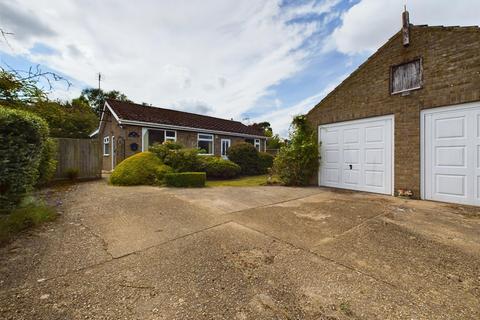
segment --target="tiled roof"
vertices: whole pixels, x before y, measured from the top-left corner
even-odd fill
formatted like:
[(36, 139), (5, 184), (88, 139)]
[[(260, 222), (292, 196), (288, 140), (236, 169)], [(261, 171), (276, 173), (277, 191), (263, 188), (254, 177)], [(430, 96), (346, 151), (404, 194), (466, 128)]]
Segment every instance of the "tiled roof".
[(168, 109), (141, 105), (133, 103), (107, 99), (106, 101), (118, 117), (122, 120), (145, 122), (167, 125), (195, 128), (209, 130), (260, 136), (264, 136), (263, 130), (256, 126), (247, 126), (240, 122), (191, 113)]

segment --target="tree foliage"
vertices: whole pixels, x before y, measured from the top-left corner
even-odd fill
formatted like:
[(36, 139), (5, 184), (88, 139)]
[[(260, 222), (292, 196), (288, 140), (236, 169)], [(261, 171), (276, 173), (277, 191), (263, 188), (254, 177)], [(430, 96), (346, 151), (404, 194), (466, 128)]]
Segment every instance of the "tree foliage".
[(102, 89), (94, 88), (89, 88), (82, 90), (79, 100), (81, 100), (89, 105), (100, 118), (106, 99), (113, 99), (122, 101), (126, 101), (130, 102), (126, 95), (116, 90), (108, 91), (103, 91)]
[(318, 156), (319, 152), (318, 145), (315, 133), (308, 123), (305, 115), (299, 115), (294, 118), (292, 122), (289, 143), (281, 147), (279, 152), (274, 161), (274, 171), (279, 177), (280, 181), (286, 185), (307, 185), (318, 168)]

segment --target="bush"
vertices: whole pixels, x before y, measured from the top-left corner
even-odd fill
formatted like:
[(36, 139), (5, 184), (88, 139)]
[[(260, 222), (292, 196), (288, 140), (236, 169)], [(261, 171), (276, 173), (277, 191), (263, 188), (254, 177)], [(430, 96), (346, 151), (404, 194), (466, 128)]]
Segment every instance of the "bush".
[(231, 161), (217, 157), (210, 156), (200, 157), (202, 164), (201, 171), (205, 171), (208, 178), (225, 179), (230, 179), (235, 177), (239, 175), (241, 171), (240, 166)]
[(114, 185), (154, 185), (160, 182), (157, 178), (161, 171), (166, 170), (166, 168), (160, 169), (163, 165), (159, 158), (150, 152), (140, 152), (126, 159), (116, 166), (110, 177), (110, 182)]
[(57, 154), (57, 144), (56, 140), (49, 138), (45, 140), (44, 146), (42, 150), (41, 158), (38, 169), (39, 175), (37, 185), (44, 185), (51, 181), (55, 173), (57, 164), (56, 156)]
[(173, 173), (173, 169), (169, 166), (164, 164), (161, 165), (156, 167), (155, 170), (155, 175), (157, 184), (163, 184), (165, 179), (165, 175), (169, 173)]
[(26, 193), (32, 190), (37, 181), (39, 175), (38, 170), (42, 155), (42, 151), (49, 132), (47, 124), (44, 120), (34, 115), (24, 111), (5, 108), (0, 106), (0, 211), (8, 211), (14, 208), (15, 206)]
[(274, 158), (271, 154), (264, 152), (259, 152), (259, 159), (260, 173), (264, 173), (263, 174), (267, 173), (269, 169), (273, 167), (273, 164)]
[(274, 172), (278, 175), (281, 182), (286, 185), (307, 185), (318, 168), (318, 146), (315, 133), (308, 124), (305, 116), (296, 116), (292, 123), (293, 130), (290, 134), (290, 142), (281, 148), (274, 160)]
[(153, 153), (165, 164), (173, 168), (174, 172), (188, 172), (197, 171), (201, 168), (202, 164), (200, 159), (198, 155), (199, 151), (197, 149), (193, 149), (183, 148), (180, 144), (173, 142), (168, 141), (161, 144), (156, 144), (149, 148), (149, 151)]
[(165, 162), (165, 157), (169, 154), (171, 150), (178, 150), (183, 148), (183, 146), (177, 143), (169, 141), (167, 141), (161, 144), (157, 143), (153, 145), (149, 148), (149, 151), (153, 153), (163, 162)]
[(204, 187), (206, 180), (206, 174), (203, 172), (184, 172), (180, 173), (170, 173), (165, 175), (165, 182), (167, 186), (176, 187)]
[(258, 152), (256, 148), (252, 144), (245, 142), (235, 144), (228, 149), (227, 153), (229, 160), (235, 163), (240, 166), (242, 175), (256, 175), (261, 173), (260, 160)]
[(69, 180), (73, 181), (77, 179), (79, 175), (79, 169), (75, 168), (68, 168), (66, 171), (66, 175)]

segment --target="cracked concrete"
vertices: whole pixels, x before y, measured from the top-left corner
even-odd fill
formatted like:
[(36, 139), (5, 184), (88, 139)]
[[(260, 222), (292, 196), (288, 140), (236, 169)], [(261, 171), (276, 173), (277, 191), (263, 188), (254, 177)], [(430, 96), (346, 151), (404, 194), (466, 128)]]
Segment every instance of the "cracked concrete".
[(112, 187), (101, 181), (79, 184), (65, 195), (63, 214), (58, 220), (21, 235), (16, 241), (0, 249), (0, 318), (11, 319), (324, 319), (474, 319), (480, 318), (480, 218), (476, 208), (400, 199), (376, 195), (316, 188), (259, 187), (239, 188), (171, 189), (149, 187)]

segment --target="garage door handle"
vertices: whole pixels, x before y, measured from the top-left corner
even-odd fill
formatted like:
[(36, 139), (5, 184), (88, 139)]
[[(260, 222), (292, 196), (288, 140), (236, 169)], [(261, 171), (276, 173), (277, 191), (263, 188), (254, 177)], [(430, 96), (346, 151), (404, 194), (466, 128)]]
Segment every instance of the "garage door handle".
[(349, 164), (350, 171), (351, 170), (353, 169), (353, 165), (351, 164)]

